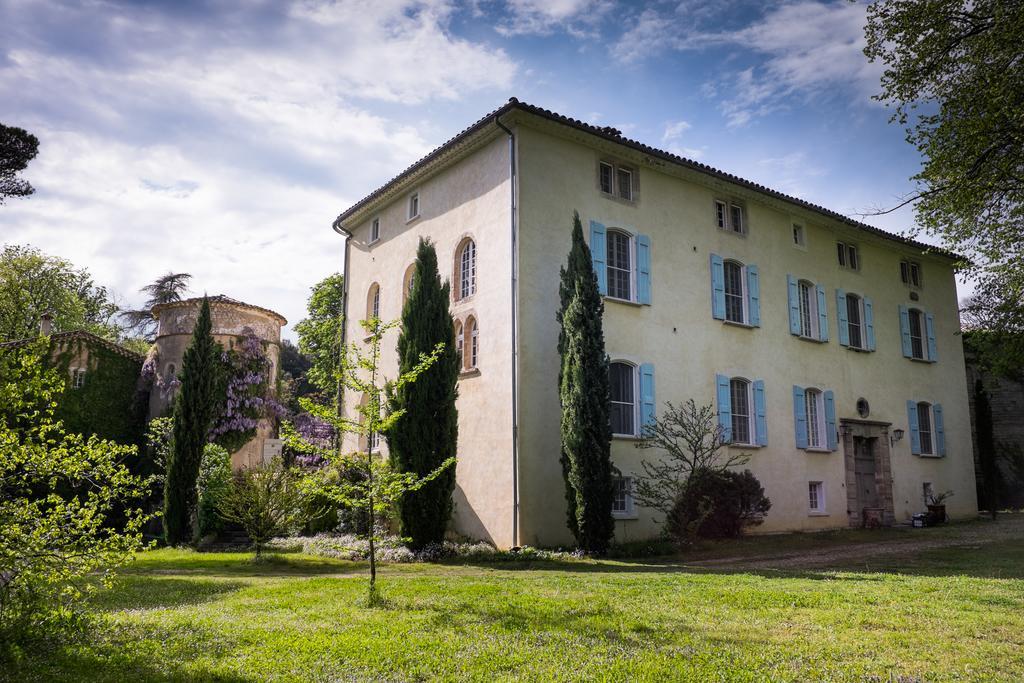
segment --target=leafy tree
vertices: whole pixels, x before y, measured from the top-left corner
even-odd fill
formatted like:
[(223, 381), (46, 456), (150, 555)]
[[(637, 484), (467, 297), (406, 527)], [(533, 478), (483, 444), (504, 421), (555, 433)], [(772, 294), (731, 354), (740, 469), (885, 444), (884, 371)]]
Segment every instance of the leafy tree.
[(312, 365), (311, 360), (297, 348), (299, 347), (287, 339), (283, 339), (281, 344), (280, 355), (280, 364), (282, 391), (281, 390), (282, 400), (293, 413), (299, 410), (297, 398), (308, 396), (314, 392), (314, 388), (308, 379), (307, 374)]
[(990, 399), (982, 381), (980, 378), (975, 381), (974, 396), (976, 440), (981, 476), (980, 486), (983, 495), (979, 497), (989, 509), (992, 519), (996, 519), (999, 505), (999, 496), (1001, 480), (1001, 475), (997, 462), (997, 456)]
[(59, 638), (70, 628), (85, 623), (85, 597), (100, 584), (109, 586), (113, 569), (129, 560), (134, 551), (142, 547), (141, 528), (150, 517), (132, 503), (145, 497), (149, 480), (131, 474), (122, 462), (135, 456), (135, 447), (65, 432), (52, 411), (64, 384), (55, 370), (45, 368), (46, 343), (42, 341), (0, 354), (0, 660), (9, 646), (39, 637)]
[(560, 325), (559, 349), (561, 360), (559, 379), (561, 410), (561, 453), (566, 483), (570, 527), (580, 548), (587, 552), (600, 554), (606, 552), (614, 531), (614, 521), (612, 517), (613, 485), (610, 452), (611, 430), (608, 411), (609, 393), (608, 360), (605, 352), (603, 330), (603, 303), (598, 288), (597, 278), (591, 264), (590, 250), (585, 243), (578, 213), (574, 212), (571, 249), (567, 266), (561, 270), (560, 294), (562, 306), (558, 314)]
[(961, 320), (964, 331), (963, 340), (965, 349), (972, 354), (974, 362), (987, 373), (1024, 382), (1024, 301), (1009, 300), (1004, 293), (990, 288), (978, 290), (961, 305)]
[(235, 473), (223, 491), (217, 509), (223, 519), (240, 524), (245, 530), (254, 546), (256, 558), (261, 559), (263, 548), (269, 540), (302, 527), (307, 515), (311, 514), (306, 505), (299, 471), (286, 468), (278, 459), (270, 463), (244, 468)]
[(694, 473), (705, 471), (724, 471), (747, 464), (750, 454), (727, 452), (723, 457), (722, 450), (726, 444), (724, 432), (718, 422), (717, 414), (712, 404), (699, 406), (690, 398), (681, 407), (667, 401), (667, 410), (644, 428), (641, 440), (636, 443), (637, 448), (662, 452), (667, 456), (656, 460), (644, 459), (641, 463), (644, 475), (636, 478), (634, 497), (640, 504), (668, 515), (679, 497), (684, 495)]
[(26, 168), (29, 162), (37, 155), (39, 142), (35, 136), (23, 129), (0, 124), (0, 204), (2, 206), (6, 197), (24, 197), (34, 193), (34, 189), (26, 180), (19, 178), (17, 174)]
[(197, 483), (197, 536), (201, 539), (209, 535), (217, 533), (221, 528), (221, 508), (232, 482), (231, 458), (227, 450), (223, 447), (213, 443), (207, 443), (204, 448)]
[[(424, 477), (456, 455), (458, 436), (458, 416), (456, 405), (459, 362), (454, 339), (454, 321), (449, 311), (450, 291), (448, 282), (442, 284), (438, 269), (436, 251), (432, 244), (421, 238), (418, 248), (413, 285), (403, 308), (401, 330), (398, 341), (399, 373), (410, 373), (436, 348), (443, 348), (435, 362), (412, 383), (406, 384), (389, 397), (389, 410), (400, 415), (386, 434), (392, 468)], [(429, 483), (405, 496), (399, 505), (401, 535), (407, 538), (410, 549), (419, 550), (428, 545), (442, 542), (453, 507), (452, 494), (455, 484), (455, 468), (449, 468)]]
[[(968, 256), (972, 262), (963, 264), (968, 273), (978, 277), (979, 290), (991, 293), (978, 303), (987, 304), (994, 314), (1007, 307), (1021, 309), (1024, 293), (1024, 136), (1024, 4), (1018, 0), (883, 0), (868, 5), (866, 56), (886, 64), (878, 99), (895, 108), (892, 120), (906, 127), (908, 141), (920, 151), (924, 163), (915, 178), (918, 188), (903, 204), (914, 202), (918, 229), (942, 239), (946, 247)], [(1000, 315), (991, 320), (999, 330)]]
[(181, 301), (188, 290), (188, 284), (192, 277), (190, 273), (180, 273), (168, 272), (140, 289), (141, 293), (146, 294), (147, 298), (142, 308), (122, 311), (119, 315), (124, 322), (128, 330), (149, 340), (154, 339), (157, 329), (157, 322), (152, 315), (152, 308), (158, 305)]
[(221, 383), (220, 362), (221, 347), (213, 340), (209, 300), (204, 297), (190, 344), (183, 356), (181, 372), (181, 385), (177, 395), (173, 414), (172, 447), (165, 483), (164, 520), (165, 539), (170, 546), (188, 541), (192, 536), (191, 519), (196, 507), (196, 485), (203, 453), (213, 421), (220, 408), (218, 387)]
[(333, 448), (319, 448), (310, 443), (300, 445), (297, 433), (291, 435), (297, 449), (301, 449), (308, 457), (318, 457), (327, 462), (308, 483), (312, 495), (325, 497), (340, 506), (364, 511), (371, 522), (365, 532), (369, 546), (370, 565), (369, 600), (372, 606), (380, 601), (376, 586), (376, 546), (382, 532), (375, 520), (393, 511), (407, 493), (416, 491), (440, 476), (456, 462), (453, 456), (424, 476), (392, 470), (389, 461), (372, 452), (371, 445), (373, 436), (387, 433), (402, 416), (401, 408), (384, 416), (382, 411), (385, 388), (392, 393), (400, 392), (407, 385), (414, 382), (436, 362), (444, 351), (444, 345), (439, 345), (410, 371), (400, 374), (395, 380), (385, 383), (379, 372), (380, 346), (384, 334), (398, 323), (383, 323), (377, 319), (360, 321), (368, 334), (365, 351), (354, 344), (348, 346), (338, 377), (344, 388), (366, 399), (355, 406), (355, 415), (351, 417), (340, 416), (333, 407), (319, 404), (309, 399), (301, 399), (302, 407), (315, 417), (328, 423), (339, 433), (353, 434), (361, 440), (362, 450), (357, 453), (344, 453)]
[(341, 339), (341, 327), (343, 315), (343, 292), (344, 280), (341, 274), (335, 273), (318, 282), (312, 289), (307, 304), (308, 317), (294, 325), (299, 338), (299, 350), (312, 362), (306, 376), (309, 382), (321, 392), (323, 400), (331, 403), (337, 410), (340, 405), (341, 387), (338, 377), (338, 366), (343, 354)]
[(39, 334), (43, 313), (50, 313), (54, 332), (84, 329), (112, 341), (117, 341), (119, 333), (114, 320), (118, 309), (106, 288), (96, 285), (86, 269), (76, 269), (68, 260), (48, 255), (33, 247), (9, 244), (0, 253), (0, 341), (30, 338)]

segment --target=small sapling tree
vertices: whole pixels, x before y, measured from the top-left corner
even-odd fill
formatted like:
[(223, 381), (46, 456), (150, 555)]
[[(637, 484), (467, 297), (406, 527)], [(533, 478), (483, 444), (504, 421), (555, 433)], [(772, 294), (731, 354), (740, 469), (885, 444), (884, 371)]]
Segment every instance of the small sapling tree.
[(256, 560), (262, 559), (262, 549), (270, 539), (301, 527), (309, 513), (302, 485), (302, 475), (297, 471), (285, 467), (278, 458), (268, 463), (242, 469), (236, 472), (218, 501), (217, 512), (224, 519), (242, 525), (254, 546)]

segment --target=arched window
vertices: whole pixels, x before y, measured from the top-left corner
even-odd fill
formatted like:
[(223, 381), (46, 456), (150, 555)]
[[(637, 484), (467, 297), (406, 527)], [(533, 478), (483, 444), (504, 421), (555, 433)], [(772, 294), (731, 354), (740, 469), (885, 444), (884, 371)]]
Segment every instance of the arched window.
[(724, 261), (724, 270), (725, 320), (742, 324), (746, 324), (746, 313), (745, 309), (746, 293), (744, 270), (743, 264), (735, 261)]
[(458, 300), (464, 299), (474, 295), (476, 288), (476, 250), (475, 243), (471, 238), (466, 238), (457, 250), (456, 263), (456, 281), (458, 285)]
[(920, 443), (920, 453), (926, 455), (934, 454), (932, 432), (932, 416), (931, 405), (926, 402), (920, 402), (917, 404), (918, 422), (918, 427)]
[(608, 297), (632, 301), (633, 264), (632, 245), (632, 238), (629, 234), (616, 230), (607, 230), (607, 273)]
[(731, 378), (730, 383), (731, 427), (731, 441), (740, 444), (752, 444), (755, 431), (753, 424), (754, 413), (752, 409), (751, 382), (742, 378)]
[(175, 378), (176, 368), (175, 363), (168, 363), (166, 370), (165, 381), (169, 381)]
[(369, 289), (367, 297), (367, 319), (380, 319), (380, 288), (378, 283), (373, 283)]
[(818, 303), (815, 285), (809, 281), (801, 280), (798, 284), (800, 320), (800, 335), (812, 339), (819, 339), (819, 324)]
[(913, 358), (920, 359), (925, 359), (925, 349), (924, 340), (925, 320), (923, 311), (911, 308), (908, 312), (908, 316), (911, 344), (911, 353)]
[(847, 293), (846, 295), (849, 345), (855, 348), (865, 348), (862, 326), (863, 316), (862, 299), (858, 295)]
[(624, 362), (611, 362), (609, 366), (610, 393), (609, 416), (613, 434), (632, 436), (636, 434), (637, 413), (636, 368), (631, 364)]
[(479, 352), (478, 329), (478, 324), (474, 317), (470, 316), (466, 321), (465, 328), (466, 342), (469, 348), (465, 354), (465, 365), (467, 369), (474, 369), (478, 367)]
[(824, 395), (820, 390), (809, 388), (804, 391), (804, 397), (808, 442), (808, 448), (826, 448), (825, 440), (826, 434), (824, 408)]
[(403, 304), (411, 295), (414, 282), (414, 277), (416, 268), (416, 264), (414, 263), (409, 265), (404, 274), (403, 279)]
[(455, 340), (458, 362), (458, 366), (461, 371), (464, 367), (464, 333), (461, 321), (455, 321)]

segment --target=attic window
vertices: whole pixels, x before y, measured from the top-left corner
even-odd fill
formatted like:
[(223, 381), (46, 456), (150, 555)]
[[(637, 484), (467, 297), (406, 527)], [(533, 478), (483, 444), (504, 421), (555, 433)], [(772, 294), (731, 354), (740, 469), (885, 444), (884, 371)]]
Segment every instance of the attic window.
[(420, 216), (420, 200), (418, 192), (415, 193), (411, 194), (408, 201), (408, 220), (412, 220)]

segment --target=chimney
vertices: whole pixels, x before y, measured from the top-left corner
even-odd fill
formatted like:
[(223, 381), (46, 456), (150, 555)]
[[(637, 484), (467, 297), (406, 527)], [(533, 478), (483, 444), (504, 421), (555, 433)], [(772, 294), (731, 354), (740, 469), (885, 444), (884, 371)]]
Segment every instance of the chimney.
[(40, 322), (40, 336), (49, 336), (52, 332), (52, 326), (53, 316), (48, 310), (41, 315)]

